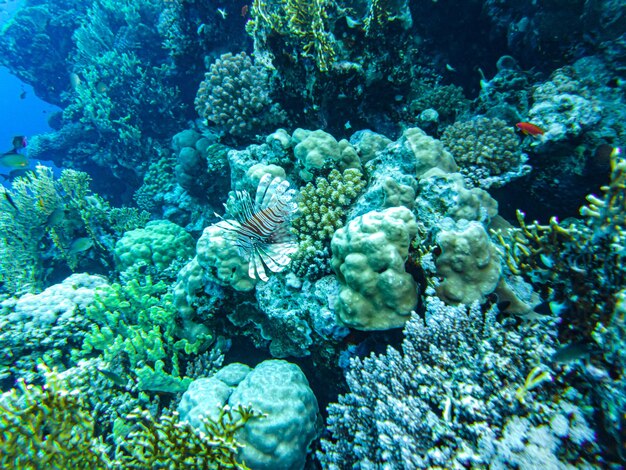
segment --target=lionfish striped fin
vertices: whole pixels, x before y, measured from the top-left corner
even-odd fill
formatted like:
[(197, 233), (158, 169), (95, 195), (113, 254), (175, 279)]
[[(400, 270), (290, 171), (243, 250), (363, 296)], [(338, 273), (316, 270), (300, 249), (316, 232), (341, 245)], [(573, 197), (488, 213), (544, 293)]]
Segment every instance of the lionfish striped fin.
[(265, 269), (275, 273), (280, 272), (288, 266), (291, 260), (291, 256), (297, 251), (297, 245), (293, 240), (287, 228), (291, 216), (297, 209), (297, 205), (294, 200), (295, 191), (289, 188), (289, 182), (280, 178), (265, 174), (261, 179), (258, 186), (253, 207), (250, 196), (247, 191), (236, 191), (233, 198), (228, 200), (227, 211), (235, 220), (223, 220), (217, 224), (231, 234), (241, 256), (249, 261), (248, 275), (253, 279), (257, 278), (265, 281), (269, 280)]

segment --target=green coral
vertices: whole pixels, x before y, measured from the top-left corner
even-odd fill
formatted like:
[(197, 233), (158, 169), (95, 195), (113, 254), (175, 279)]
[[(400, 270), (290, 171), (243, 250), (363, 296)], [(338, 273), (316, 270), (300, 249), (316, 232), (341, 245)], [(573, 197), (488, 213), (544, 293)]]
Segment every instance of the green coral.
[(292, 228), (299, 240), (299, 248), (292, 260), (292, 267), (298, 274), (303, 275), (309, 272), (316, 258), (325, 258), (327, 263), (329, 243), (335, 231), (343, 226), (347, 211), (367, 184), (360, 170), (349, 167), (342, 173), (335, 169), (331, 171), (327, 179), (319, 176), (314, 183), (307, 184), (300, 192), (299, 211), (299, 216), (292, 221)]
[(212, 339), (206, 328), (190, 340), (185, 338), (177, 339), (176, 310), (172, 302), (172, 295), (164, 282), (153, 284), (148, 276), (142, 286), (135, 278), (124, 285), (115, 284), (99, 290), (96, 300), (87, 310), (86, 316), (93, 322), (90, 332), (86, 335), (81, 352), (77, 354), (77, 358), (99, 355), (125, 378), (132, 378), (143, 391), (174, 393), (184, 391), (192, 379), (181, 376), (180, 369), (181, 360), (205, 351)]
[[(248, 407), (240, 406), (234, 409), (224, 406), (215, 419), (204, 418), (202, 430), (197, 430), (179, 420), (178, 413), (165, 411), (157, 418), (143, 407), (138, 407), (124, 416), (124, 424), (101, 430), (105, 434), (96, 437), (96, 418), (99, 414), (90, 399), (91, 389), (90, 383), (73, 386), (71, 376), (65, 376), (40, 365), (44, 380), (44, 385), (32, 385), (20, 380), (17, 387), (0, 396), (0, 465), (4, 468), (17, 468), (26, 470), (75, 468), (81, 470), (177, 468), (227, 469), (247, 469), (246, 465), (238, 460), (237, 455), (242, 446), (234, 435), (250, 420), (264, 416)], [(114, 436), (110, 433), (119, 434), (114, 459), (112, 449), (104, 442)]]
[(116, 243), (114, 251), (116, 266), (119, 271), (128, 272), (136, 274), (140, 266), (153, 267), (158, 272), (162, 271), (171, 265), (174, 260), (179, 259), (186, 261), (195, 255), (195, 244), (193, 238), (181, 227), (167, 220), (151, 221), (144, 228), (140, 228), (126, 232), (122, 238)]
[(322, 72), (327, 72), (335, 60), (336, 54), (336, 43), (328, 25), (331, 16), (330, 10), (335, 3), (329, 0), (280, 0), (276, 2), (268, 2), (264, 0), (254, 0), (250, 10), (251, 18), (246, 25), (246, 30), (256, 41), (265, 42), (273, 34), (284, 36), (292, 40), (297, 46), (302, 57), (309, 57), (314, 59), (318, 69)]
[[(74, 271), (91, 250), (83, 248), (92, 245), (98, 250), (99, 259), (106, 265), (105, 251), (112, 248), (113, 239), (120, 235), (119, 228), (129, 229), (144, 225), (149, 215), (130, 208), (114, 209), (103, 199), (89, 190), (90, 177), (85, 173), (69, 169), (63, 170), (59, 178), (55, 179), (51, 168), (38, 165), (35, 170), (15, 179), (11, 189), (2, 188), (0, 196), (0, 279), (9, 291), (16, 292), (40, 290), (45, 284), (44, 273), (46, 269), (54, 267), (59, 261), (63, 261)], [(72, 244), (79, 239), (84, 247), (78, 250)]]
[(101, 437), (96, 438), (94, 431), (94, 414), (89, 408), (78, 390), (68, 390), (56, 373), (50, 371), (44, 366), (39, 367), (47, 379), (44, 386), (26, 384), (23, 380), (18, 380), (18, 387), (3, 394), (0, 398), (0, 464), (1, 468), (40, 469), (48, 468), (105, 469), (112, 468), (107, 453), (108, 449)]
[(117, 462), (124, 468), (191, 468), (214, 469), (247, 469), (248, 467), (237, 459), (237, 454), (241, 445), (234, 436), (250, 419), (263, 416), (248, 407), (239, 406), (232, 411), (227, 405), (221, 409), (217, 419), (203, 418), (203, 430), (196, 430), (187, 423), (179, 420), (178, 413), (164, 414), (157, 420), (147, 411), (136, 410), (127, 417), (134, 423), (134, 428), (117, 449)]

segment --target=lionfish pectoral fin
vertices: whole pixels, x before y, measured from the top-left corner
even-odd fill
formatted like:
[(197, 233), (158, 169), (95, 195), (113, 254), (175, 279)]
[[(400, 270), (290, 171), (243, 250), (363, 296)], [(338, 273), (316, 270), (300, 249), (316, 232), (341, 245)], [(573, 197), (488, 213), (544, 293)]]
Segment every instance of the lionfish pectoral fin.
[(255, 249), (251, 257), (249, 264), (249, 268), (248, 275), (253, 279), (257, 278), (265, 282), (267, 282), (269, 279), (266, 273), (264, 264), (263, 259), (257, 249)]

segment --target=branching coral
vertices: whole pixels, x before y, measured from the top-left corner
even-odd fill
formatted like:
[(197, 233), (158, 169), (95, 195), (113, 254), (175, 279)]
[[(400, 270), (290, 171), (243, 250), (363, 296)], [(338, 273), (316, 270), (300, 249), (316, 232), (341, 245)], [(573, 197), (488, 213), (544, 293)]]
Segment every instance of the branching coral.
[(42, 386), (26, 384), (23, 380), (18, 381), (18, 388), (9, 391), (0, 396), (0, 463), (3, 468), (37, 469), (44, 468), (79, 468), (99, 470), (111, 468), (107, 453), (108, 449), (101, 438), (96, 438), (94, 431), (94, 418), (83, 398), (78, 390), (68, 390), (63, 382), (55, 374), (42, 365), (40, 369), (46, 377), (46, 384)]
[(246, 469), (246, 465), (236, 456), (242, 446), (234, 436), (249, 420), (263, 416), (249, 407), (240, 405), (233, 409), (225, 405), (218, 411), (216, 419), (204, 418), (202, 430), (197, 430), (185, 422), (179, 421), (178, 414), (165, 412), (156, 419), (144, 408), (138, 407), (126, 416), (128, 429), (124, 437), (120, 436), (115, 453), (115, 458), (111, 458), (111, 450), (104, 442), (103, 437), (95, 437), (95, 415), (87, 396), (88, 389), (70, 387), (71, 378), (52, 372), (42, 365), (40, 369), (45, 379), (45, 385), (41, 386), (27, 384), (23, 381), (18, 382), (18, 387), (0, 395), (0, 464), (5, 468), (35, 469), (46, 468), (71, 468), (97, 470), (117, 468), (192, 468), (223, 469), (227, 468)]
[[(335, 469), (354, 468), (489, 468), (513, 468), (509, 464), (522, 456), (531, 462), (550, 462), (555, 469), (566, 463), (585, 465), (583, 458), (596, 459), (593, 437), (580, 408), (570, 403), (559, 383), (547, 382), (527, 392), (524, 404), (517, 401), (516, 390), (525, 383), (526, 374), (551, 353), (552, 336), (546, 324), (515, 326), (513, 320), (497, 321), (495, 307), (484, 312), (476, 302), (471, 306), (447, 307), (436, 297), (427, 297), (425, 319), (414, 314), (404, 327), (405, 338), (400, 351), (389, 347), (386, 353), (352, 361), (346, 378), (351, 392), (339, 397), (339, 403), (329, 405), (329, 426), (333, 439), (322, 439), (323, 452), (317, 453), (324, 468)], [(542, 435), (545, 448), (520, 434), (516, 443), (502, 431), (515, 419), (520, 419), (538, 435)], [(569, 394), (577, 401), (582, 398), (570, 389)]]
[(559, 336), (562, 342), (590, 343), (599, 348), (598, 360), (593, 370), (585, 370), (592, 380), (602, 379), (599, 386), (593, 387), (592, 392), (605, 412), (605, 425), (610, 435), (614, 437), (618, 446), (623, 446), (624, 424), (621, 412), (614, 412), (615, 403), (622, 403), (625, 362), (618, 352), (624, 337), (622, 300), (626, 282), (626, 270), (623, 265), (626, 251), (626, 161), (616, 150), (613, 154), (610, 184), (602, 188), (602, 196), (588, 195), (588, 204), (580, 209), (583, 220), (570, 219), (565, 223), (552, 218), (546, 226), (537, 222), (527, 224), (522, 213), (518, 211), (520, 227), (507, 235), (500, 233), (499, 238), (507, 257), (507, 263), (514, 273), (523, 275), (540, 288), (555, 312), (560, 315)]
[[(301, 275), (307, 274), (320, 277), (329, 271), (328, 260), (328, 252), (330, 241), (335, 231), (343, 226), (348, 208), (352, 205), (365, 186), (366, 182), (360, 170), (348, 168), (342, 173), (335, 169), (330, 172), (328, 178), (318, 177), (314, 183), (309, 183), (300, 191), (299, 214), (292, 223), (292, 229), (299, 239), (299, 246), (293, 260), (294, 268), (297, 273)], [(320, 265), (320, 258), (326, 260), (324, 267)]]
[(626, 251), (626, 159), (617, 157), (613, 160), (610, 184), (602, 188), (602, 197), (587, 195), (588, 204), (580, 209), (585, 220), (569, 219), (565, 222), (559, 222), (554, 216), (547, 225), (541, 225), (537, 222), (530, 224), (525, 223), (523, 212), (517, 212), (520, 228), (509, 232), (508, 237), (500, 233), (500, 241), (506, 251), (508, 264), (513, 273), (527, 275), (532, 282), (542, 286), (545, 297), (566, 304), (562, 335), (564, 340), (586, 338), (599, 322), (606, 322), (612, 313), (616, 302), (616, 293), (626, 285), (626, 271), (623, 265)]
[(146, 391), (175, 393), (185, 389), (190, 379), (181, 376), (180, 367), (181, 358), (204, 351), (211, 342), (211, 337), (206, 330), (190, 340), (176, 338), (177, 328), (175, 320), (176, 312), (166, 285), (161, 282), (153, 285), (148, 277), (144, 286), (140, 284), (134, 279), (123, 285), (114, 284), (101, 290), (94, 304), (87, 309), (87, 317), (93, 322), (91, 332), (86, 335), (81, 353), (77, 357), (91, 357), (94, 353), (102, 354), (103, 359), (121, 371), (122, 376), (136, 378), (140, 389)]
[(156, 420), (148, 411), (136, 410), (127, 416), (134, 424), (134, 428), (118, 448), (116, 462), (124, 468), (164, 468), (247, 469), (246, 463), (238, 461), (237, 454), (241, 446), (235, 438), (235, 433), (251, 419), (263, 416), (249, 407), (239, 406), (232, 410), (225, 405), (219, 412), (217, 419), (213, 420), (207, 417), (203, 419), (203, 430), (197, 430), (187, 423), (179, 420), (178, 413), (164, 414)]
[(271, 34), (277, 34), (291, 38), (297, 43), (301, 56), (313, 58), (320, 72), (326, 72), (335, 60), (335, 40), (329, 30), (328, 23), (331, 16), (328, 10), (335, 4), (330, 0), (281, 0), (277, 2), (268, 2), (264, 0), (254, 0), (250, 11), (251, 19), (246, 26), (246, 30), (255, 39), (255, 49), (259, 49), (256, 42), (264, 43)]
[(145, 225), (148, 214), (129, 208), (119, 209), (111, 208), (107, 202), (89, 189), (90, 178), (86, 173), (65, 169), (59, 178), (55, 179), (51, 168), (39, 165), (25, 176), (16, 179), (11, 190), (3, 188), (0, 206), (0, 278), (11, 291), (36, 290), (45, 285), (44, 268), (54, 266), (55, 261), (64, 260), (71, 269), (75, 269), (93, 246), (99, 249), (112, 247), (114, 237), (120, 236), (123, 231)]

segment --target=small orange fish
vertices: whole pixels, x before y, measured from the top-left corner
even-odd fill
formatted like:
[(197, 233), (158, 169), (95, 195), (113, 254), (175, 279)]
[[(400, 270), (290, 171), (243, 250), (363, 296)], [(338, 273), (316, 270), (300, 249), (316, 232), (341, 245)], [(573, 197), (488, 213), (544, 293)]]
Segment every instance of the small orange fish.
[(521, 122), (514, 125), (525, 135), (529, 135), (534, 137), (545, 134), (545, 130), (538, 126), (534, 124), (527, 122)]

